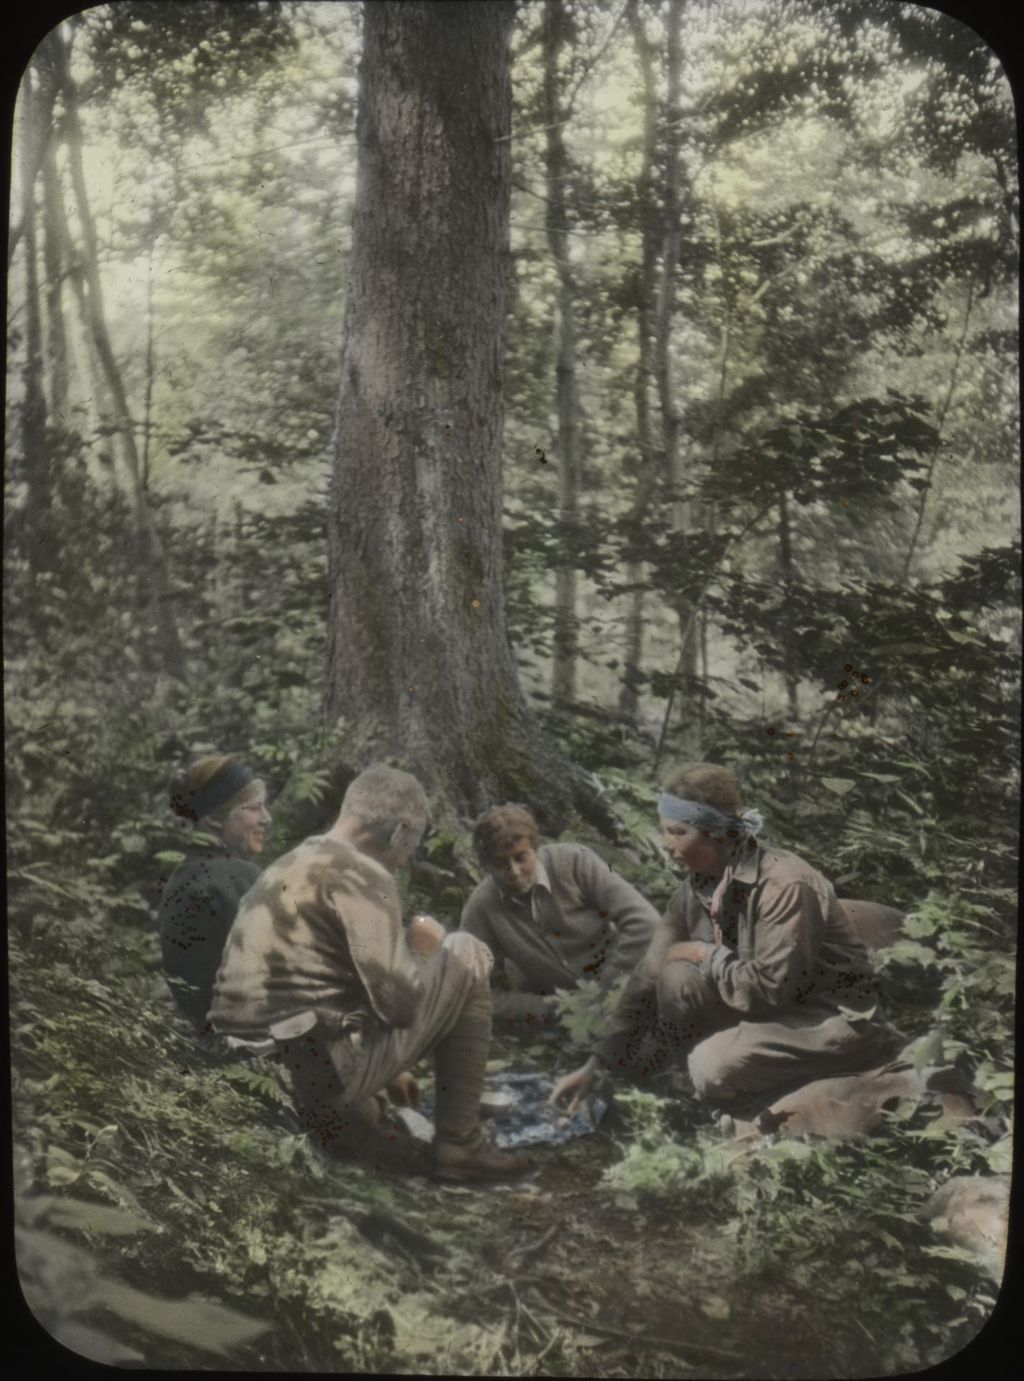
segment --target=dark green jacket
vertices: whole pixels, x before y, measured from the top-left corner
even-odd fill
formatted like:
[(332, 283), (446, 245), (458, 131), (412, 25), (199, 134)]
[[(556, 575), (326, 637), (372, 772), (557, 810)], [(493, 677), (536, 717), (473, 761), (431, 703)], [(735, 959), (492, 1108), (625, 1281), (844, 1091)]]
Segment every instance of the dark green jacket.
[(241, 900), (262, 873), (260, 867), (207, 835), (192, 841), (185, 859), (177, 866), (164, 887), (158, 918), (164, 969), (173, 997), (181, 1010), (200, 1031), (204, 1028), (225, 941)]

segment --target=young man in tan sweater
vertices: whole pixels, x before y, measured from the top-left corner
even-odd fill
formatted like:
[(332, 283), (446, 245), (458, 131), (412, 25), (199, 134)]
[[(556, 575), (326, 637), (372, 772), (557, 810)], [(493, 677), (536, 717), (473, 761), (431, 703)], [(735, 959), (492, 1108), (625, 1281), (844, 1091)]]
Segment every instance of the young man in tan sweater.
[(647, 950), (660, 916), (652, 906), (590, 848), (570, 843), (541, 845), (536, 820), (524, 806), (508, 804), (487, 810), (475, 826), (474, 841), (478, 856), (488, 875), (476, 888), (464, 907), (459, 930), (484, 942), (495, 956), (494, 1018), (496, 1029), (518, 1031), (553, 1025), (556, 1019), (554, 993), (590, 978), (607, 987), (632, 972)]

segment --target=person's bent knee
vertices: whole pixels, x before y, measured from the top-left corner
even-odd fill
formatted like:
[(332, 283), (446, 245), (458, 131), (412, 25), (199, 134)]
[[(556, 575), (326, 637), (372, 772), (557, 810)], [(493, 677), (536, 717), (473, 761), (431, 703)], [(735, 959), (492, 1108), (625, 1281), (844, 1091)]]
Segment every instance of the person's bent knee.
[(732, 1029), (711, 1036), (697, 1044), (690, 1053), (687, 1063), (690, 1076), (696, 1091), (701, 1098), (713, 1103), (726, 1102), (737, 1093), (734, 1077), (738, 1068), (736, 1060), (731, 1057), (731, 1049), (734, 1044)]
[(465, 971), (481, 982), (486, 983), (487, 979), (479, 976), (489, 972), (493, 959), (490, 949), (483, 941), (465, 931), (457, 931), (449, 934), (444, 944), (443, 952), (449, 956), (448, 962), (458, 969)]
[(686, 959), (678, 959), (663, 965), (658, 975), (657, 984), (658, 1013), (663, 1019), (685, 1025), (707, 1002), (708, 981), (702, 973), (698, 965)]

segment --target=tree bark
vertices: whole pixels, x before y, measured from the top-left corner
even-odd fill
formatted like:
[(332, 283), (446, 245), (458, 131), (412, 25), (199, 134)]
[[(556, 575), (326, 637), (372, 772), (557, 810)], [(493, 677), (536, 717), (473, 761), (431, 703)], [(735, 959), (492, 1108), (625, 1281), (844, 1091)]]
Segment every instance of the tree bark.
[(30, 572), (37, 573), (47, 568), (51, 544), (49, 516), (52, 505), (50, 465), (46, 433), (47, 412), (43, 381), (43, 350), (35, 202), (35, 171), (39, 165), (38, 145), (45, 137), (31, 71), (26, 75), (20, 95), (18, 153), (25, 289), (25, 325), (20, 422), (21, 469), (25, 483), (25, 505), (20, 511), (20, 541)]
[(331, 586), (325, 712), (350, 726), (345, 754), (353, 767), (386, 757), (406, 763), (457, 812), (468, 815), (511, 795), (527, 801), (556, 828), (583, 781), (580, 773), (555, 755), (535, 729), (520, 689), (506, 625), (502, 587), (501, 518), (502, 341), (508, 262), (511, 97), (509, 43), (514, 7), (508, 3), (378, 2), (365, 8), (357, 141), (359, 150), (350, 282), (344, 321), (328, 531)]
[[(567, 190), (568, 160), (563, 131), (566, 114), (560, 99), (559, 59), (566, 33), (566, 8), (563, 0), (545, 0), (543, 55), (543, 106), (546, 131), (547, 239), (558, 276), (558, 344), (556, 368), (556, 389), (558, 424), (557, 457), (559, 484), (559, 516), (562, 523), (571, 524), (577, 521), (579, 489), (577, 446), (579, 402), (576, 363), (576, 288), (569, 253)], [(577, 572), (567, 566), (556, 571), (555, 613), (552, 678), (553, 703), (565, 705), (575, 699), (577, 644)]]
[[(680, 423), (673, 370), (672, 339), (677, 273), (680, 255), (680, 142), (681, 24), (682, 0), (670, 0), (667, 21), (665, 114), (663, 124), (665, 135), (665, 167), (661, 255), (662, 266), (657, 305), (656, 330), (656, 369), (664, 448), (666, 479), (677, 492), (683, 480), (679, 441)], [(686, 529), (689, 517), (688, 506), (674, 493), (673, 528), (678, 531)]]
[(63, 307), (63, 290), (66, 271), (67, 235), (59, 176), (53, 139), (48, 139), (42, 167), (45, 215), (43, 258), (45, 279), (46, 331), (46, 351), (48, 368), (50, 413), (55, 422), (66, 424), (68, 401), (68, 346)]
[(931, 491), (940, 454), (942, 434), (956, 388), (970, 326), (976, 291), (976, 285), (972, 279), (968, 285), (966, 302), (961, 332), (955, 348), (952, 368), (948, 387), (936, 420), (936, 433), (912, 532), (903, 563), (901, 581), (906, 584), (909, 577), (924, 521), (928, 498)]
[[(682, 0), (670, 0), (667, 17), (666, 86), (663, 124), (665, 157), (660, 257), (661, 269), (656, 311), (655, 364), (664, 451), (664, 477), (672, 493), (672, 531), (684, 535), (692, 522), (691, 506), (678, 494), (684, 478), (680, 444), (680, 420), (673, 368), (672, 341), (677, 275), (680, 253), (680, 94), (682, 61), (681, 34)], [(694, 604), (683, 595), (675, 602), (683, 653), (682, 676), (691, 678), (697, 674), (700, 639), (687, 634)], [(686, 713), (685, 700), (680, 696), (680, 708)]]
[[(638, 357), (634, 385), (637, 446), (640, 464), (630, 519), (636, 523), (649, 506), (657, 480), (650, 409), (650, 381), (654, 372), (654, 309), (657, 261), (657, 229), (654, 206), (654, 174), (657, 128), (657, 96), (653, 61), (637, 0), (629, 0), (627, 15), (641, 72), (644, 92), (643, 155), (638, 187), (641, 209), (641, 260), (637, 291), (637, 331)], [(619, 698), (619, 714), (635, 721), (639, 704), (638, 675), (643, 651), (644, 629), (644, 590), (636, 589), (632, 595), (626, 621), (626, 641), (623, 683)], [(642, 578), (642, 566), (639, 562), (628, 568), (627, 581), (637, 586)]]
[[(792, 550), (791, 522), (787, 494), (781, 493), (779, 501), (779, 540), (780, 564), (783, 588), (788, 593), (792, 589), (795, 579), (795, 569)], [(795, 668), (791, 649), (788, 644), (784, 650), (785, 660), (785, 669), (784, 676), (787, 698), (787, 710), (791, 722), (796, 723), (799, 718), (798, 687), (799, 681)]]

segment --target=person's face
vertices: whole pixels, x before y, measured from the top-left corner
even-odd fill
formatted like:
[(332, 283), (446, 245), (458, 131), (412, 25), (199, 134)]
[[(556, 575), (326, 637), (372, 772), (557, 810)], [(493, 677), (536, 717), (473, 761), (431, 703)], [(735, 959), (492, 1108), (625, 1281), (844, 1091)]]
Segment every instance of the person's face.
[(500, 888), (515, 895), (524, 895), (531, 890), (537, 879), (538, 856), (536, 850), (526, 838), (521, 838), (507, 845), (499, 846), (486, 863), (487, 871)]
[(660, 821), (664, 846), (674, 862), (683, 865), (692, 871), (710, 873), (722, 871), (725, 848), (694, 825), (661, 817)]
[(220, 834), (226, 845), (247, 858), (263, 852), (267, 830), (272, 818), (267, 805), (266, 791), (262, 787), (256, 797), (232, 808), (220, 829)]

